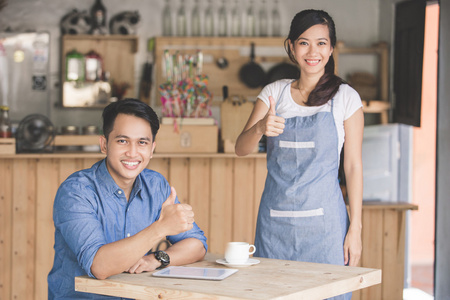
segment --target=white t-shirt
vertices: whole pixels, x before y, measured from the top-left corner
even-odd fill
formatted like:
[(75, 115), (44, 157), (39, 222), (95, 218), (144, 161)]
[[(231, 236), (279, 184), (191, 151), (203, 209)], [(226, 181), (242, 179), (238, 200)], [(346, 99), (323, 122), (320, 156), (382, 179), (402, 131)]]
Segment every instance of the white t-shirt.
[[(285, 118), (289, 118), (299, 116), (310, 116), (320, 112), (331, 112), (331, 100), (320, 106), (302, 106), (296, 103), (293, 99), (290, 90), (290, 85), (293, 81), (290, 79), (283, 79), (274, 82), (264, 87), (258, 97), (260, 99), (269, 107), (269, 96), (273, 96), (276, 104), (276, 114)], [(362, 105), (361, 99), (358, 93), (351, 87), (347, 84), (342, 84), (334, 97), (333, 108), (333, 114), (338, 134), (338, 152), (340, 156), (345, 138), (344, 121), (354, 114)], [(279, 99), (283, 89), (286, 85), (288, 85), (284, 91), (282, 99)]]

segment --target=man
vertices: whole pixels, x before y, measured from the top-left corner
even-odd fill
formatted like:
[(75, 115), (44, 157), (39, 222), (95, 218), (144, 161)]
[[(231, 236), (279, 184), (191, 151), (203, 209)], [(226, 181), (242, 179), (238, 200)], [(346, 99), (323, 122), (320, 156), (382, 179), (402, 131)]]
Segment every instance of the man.
[[(178, 203), (175, 189), (171, 187), (161, 174), (146, 168), (153, 154), (155, 147), (155, 137), (159, 127), (158, 117), (149, 106), (135, 99), (127, 99), (108, 105), (103, 112), (103, 130), (104, 136), (100, 137), (101, 152), (106, 154), (106, 158), (96, 163), (89, 169), (78, 171), (67, 178), (59, 188), (55, 198), (53, 216), (55, 227), (55, 255), (53, 267), (48, 277), (49, 299), (102, 299), (97, 295), (75, 292), (74, 287), (74, 276), (85, 275), (101, 279), (124, 272), (137, 273), (154, 270), (169, 265), (180, 265), (194, 262), (202, 259), (207, 251), (206, 239), (202, 231), (194, 222), (194, 214), (190, 205)], [(166, 238), (173, 244), (165, 252), (147, 253), (160, 241)]]

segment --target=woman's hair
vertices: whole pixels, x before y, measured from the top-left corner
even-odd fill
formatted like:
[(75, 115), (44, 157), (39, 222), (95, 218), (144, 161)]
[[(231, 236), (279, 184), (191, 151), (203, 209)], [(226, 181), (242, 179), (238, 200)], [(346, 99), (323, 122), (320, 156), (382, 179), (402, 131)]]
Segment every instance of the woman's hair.
[(143, 102), (137, 99), (128, 98), (123, 100), (112, 103), (105, 107), (102, 115), (103, 119), (103, 133), (107, 140), (108, 140), (110, 134), (113, 129), (116, 118), (118, 114), (123, 114), (135, 116), (145, 120), (148, 122), (151, 127), (153, 142), (159, 129), (159, 121), (158, 117), (152, 108)]
[[(289, 40), (293, 46), (300, 36), (302, 34), (311, 27), (315, 25), (325, 25), (328, 27), (331, 46), (334, 48), (336, 44), (336, 31), (334, 22), (327, 12), (320, 10), (308, 9), (310, 10), (304, 10), (296, 14), (291, 23), (289, 34), (284, 43), (285, 49), (291, 61), (298, 64), (289, 44)], [(333, 56), (331, 55), (325, 67), (325, 71), (316, 86), (310, 94), (306, 103), (309, 106), (319, 106), (324, 104), (330, 100), (337, 92), (341, 84), (346, 82), (334, 74), (335, 68), (335, 64)]]

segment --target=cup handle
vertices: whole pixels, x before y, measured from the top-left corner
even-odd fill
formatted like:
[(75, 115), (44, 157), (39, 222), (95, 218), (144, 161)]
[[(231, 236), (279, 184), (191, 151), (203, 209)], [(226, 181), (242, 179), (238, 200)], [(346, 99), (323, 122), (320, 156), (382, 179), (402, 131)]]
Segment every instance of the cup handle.
[[(254, 245), (250, 245), (249, 247), (249, 251), (251, 252), (248, 253), (251, 254), (252, 254), (256, 251), (256, 247)], [(253, 246), (253, 250), (252, 250), (250, 251), (251, 247), (252, 248)]]

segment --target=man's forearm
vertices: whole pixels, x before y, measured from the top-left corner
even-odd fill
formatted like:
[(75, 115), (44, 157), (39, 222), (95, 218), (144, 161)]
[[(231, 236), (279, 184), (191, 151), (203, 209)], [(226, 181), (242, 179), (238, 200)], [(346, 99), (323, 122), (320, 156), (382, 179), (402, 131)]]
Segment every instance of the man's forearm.
[(157, 223), (156, 222), (135, 235), (115, 242), (104, 245), (98, 250), (95, 256), (91, 267), (91, 271), (94, 276), (99, 279), (104, 279), (110, 276), (121, 273), (127, 270), (142, 257), (162, 239), (166, 237), (163, 232), (159, 230)]
[(195, 238), (188, 238), (178, 242), (174, 244), (166, 250), (170, 257), (170, 265), (183, 265), (195, 262), (200, 260), (204, 257), (206, 253), (206, 249), (201, 241)]

